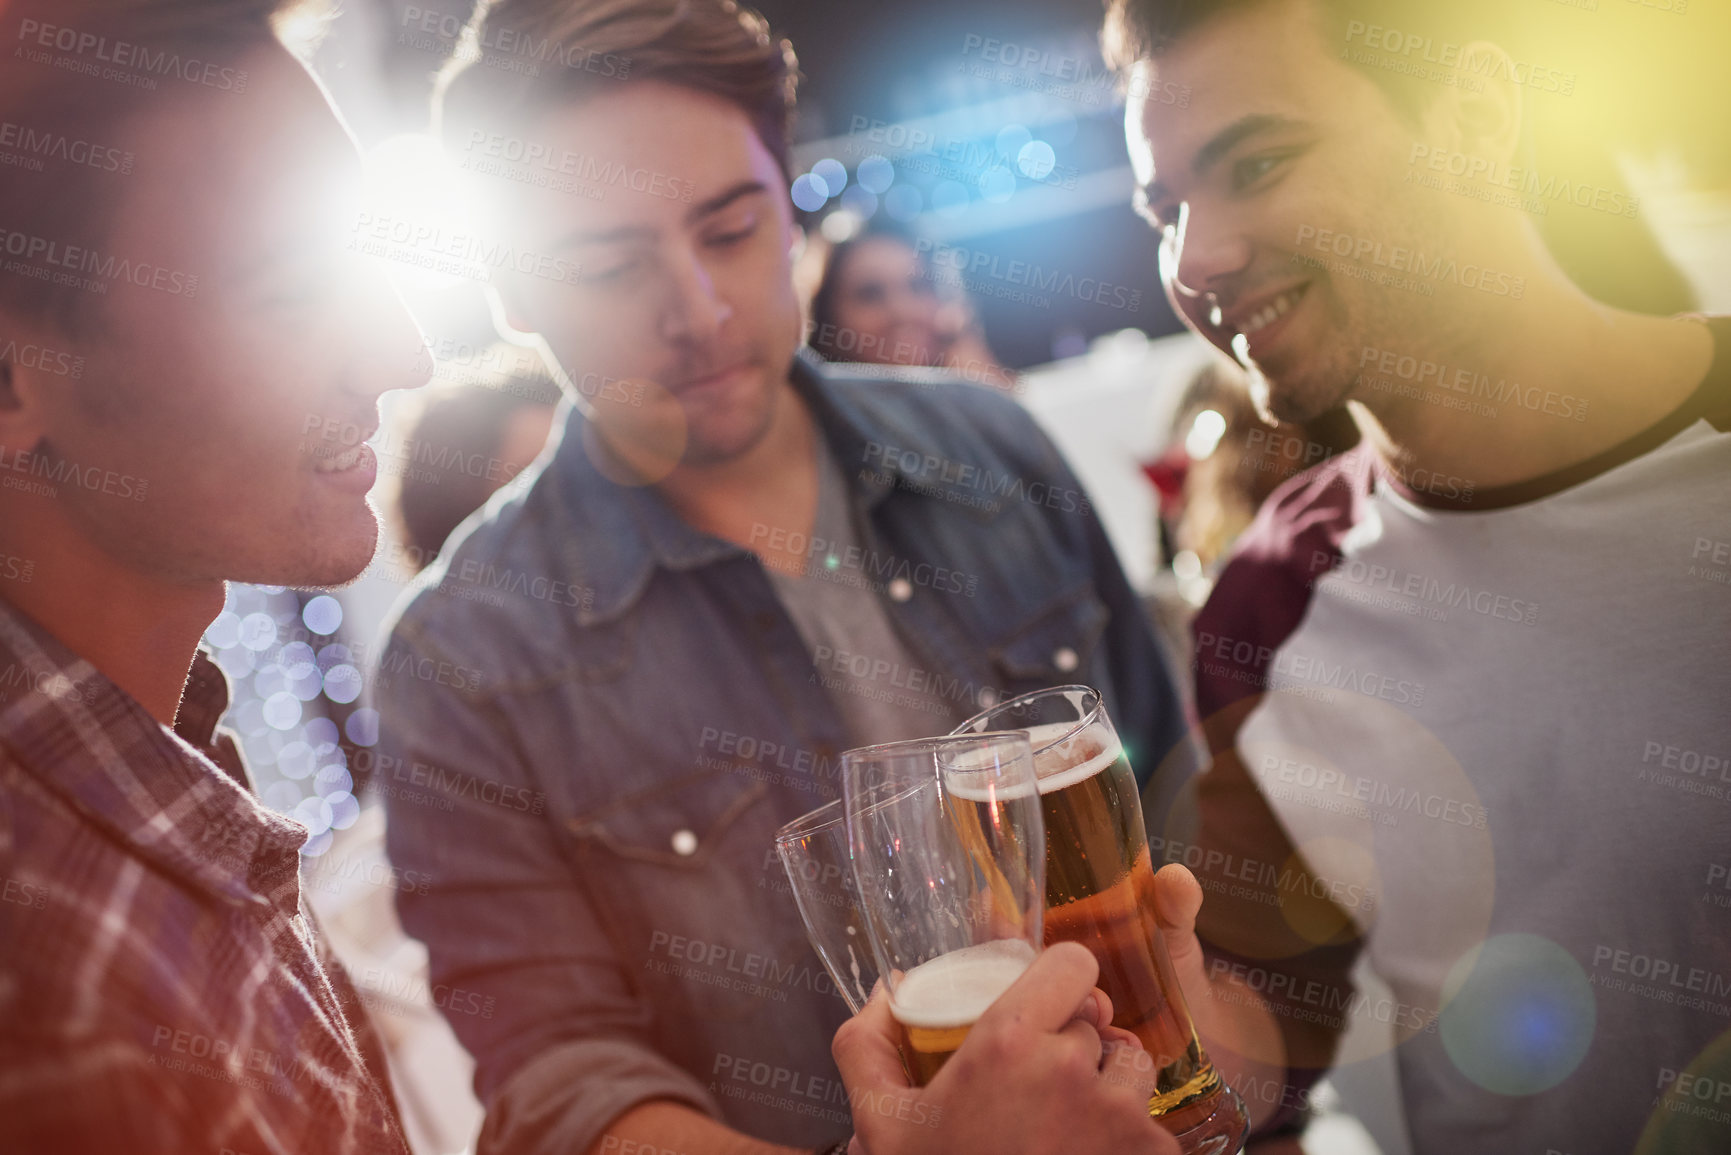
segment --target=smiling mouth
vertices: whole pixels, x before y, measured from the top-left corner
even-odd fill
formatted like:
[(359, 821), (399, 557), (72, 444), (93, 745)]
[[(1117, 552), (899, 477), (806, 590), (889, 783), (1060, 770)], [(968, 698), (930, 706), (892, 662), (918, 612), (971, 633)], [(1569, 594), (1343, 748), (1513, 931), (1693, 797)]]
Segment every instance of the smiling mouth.
[(336, 473), (346, 471), (359, 465), (366, 455), (367, 447), (364, 442), (337, 455), (316, 458), (314, 462), (314, 471), (320, 473)]
[[(1239, 336), (1250, 337), (1267, 327), (1291, 310), (1308, 290), (1309, 281), (1284, 292), (1256, 313), (1239, 323), (1236, 328), (1227, 330)], [(1209, 320), (1218, 328), (1227, 329), (1220, 307), (1216, 305)]]

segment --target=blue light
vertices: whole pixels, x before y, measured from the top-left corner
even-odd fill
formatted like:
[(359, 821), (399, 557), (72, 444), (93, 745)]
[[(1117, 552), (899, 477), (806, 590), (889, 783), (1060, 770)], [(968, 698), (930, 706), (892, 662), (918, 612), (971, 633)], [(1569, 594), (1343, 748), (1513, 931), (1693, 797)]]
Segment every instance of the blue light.
[(1036, 140), (1024, 145), (1017, 155), (1017, 166), (1022, 175), (1032, 180), (1042, 180), (1052, 172), (1055, 166), (1055, 152), (1052, 146), (1043, 141)]
[(923, 207), (923, 196), (916, 187), (904, 184), (891, 188), (883, 199), (883, 209), (892, 219), (903, 222), (910, 222), (919, 215)]
[(823, 182), (827, 194), (830, 198), (839, 195), (847, 183), (847, 170), (840, 162), (832, 158), (824, 158), (813, 165), (811, 171), (812, 175)]
[(842, 208), (857, 215), (861, 220), (868, 219), (875, 214), (879, 206), (877, 196), (862, 186), (856, 186), (845, 191), (841, 198)]
[(987, 202), (999, 204), (1008, 202), (1016, 191), (1016, 178), (1008, 169), (995, 167), (982, 174), (979, 182), (982, 195)]
[(1033, 139), (1032, 134), (1026, 127), (1020, 124), (1009, 124), (999, 131), (996, 138), (996, 147), (999, 154), (1007, 159), (1014, 159), (1024, 146)]
[(880, 155), (874, 154), (864, 158), (858, 166), (857, 179), (859, 185), (869, 191), (881, 195), (889, 189), (895, 180), (895, 168), (891, 161)]
[(797, 178), (792, 182), (790, 193), (794, 205), (803, 211), (814, 212), (823, 207), (829, 197), (828, 187), (822, 179), (808, 173)]
[(931, 193), (932, 208), (938, 213), (950, 216), (958, 215), (965, 210), (971, 198), (968, 188), (955, 180), (944, 180), (934, 187)]

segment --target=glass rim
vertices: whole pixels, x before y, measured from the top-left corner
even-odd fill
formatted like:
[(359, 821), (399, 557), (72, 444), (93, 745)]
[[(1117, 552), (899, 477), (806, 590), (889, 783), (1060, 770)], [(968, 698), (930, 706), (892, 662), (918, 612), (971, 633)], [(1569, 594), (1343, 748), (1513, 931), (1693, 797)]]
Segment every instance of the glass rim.
[[(775, 832), (774, 841), (777, 846), (807, 837), (828, 826), (845, 820), (845, 799), (838, 797), (784, 824)], [(836, 812), (830, 817), (830, 811)]]
[[(1053, 695), (1079, 690), (1093, 702), (1075, 724), (1061, 735), (1034, 748), (1035, 756), (1063, 744), (1097, 721), (1104, 710), (1103, 697), (1096, 688), (1080, 684), (1068, 684), (1028, 692), (980, 711), (959, 724), (950, 736), (982, 735), (1006, 731), (970, 731), (966, 728), (1014, 705)], [(1030, 733), (1026, 728), (1021, 733)]]
[(1027, 738), (1027, 731), (1018, 729), (981, 731), (953, 731), (948, 734), (882, 743), (845, 750), (840, 757), (842, 763), (863, 761), (869, 759), (927, 752), (939, 753), (945, 748), (969, 741), (984, 741), (1007, 738)]
[[(840, 796), (787, 822), (777, 829), (773, 841), (777, 848), (811, 836), (828, 827), (845, 824), (847, 813), (845, 796)], [(847, 752), (863, 754), (902, 747), (910, 752), (922, 746), (957, 746), (975, 739), (998, 739), (1027, 740), (1026, 731), (1012, 730), (941, 736), (880, 744)], [(863, 810), (875, 810), (900, 800), (913, 791), (924, 788), (925, 783), (914, 783), (889, 798), (876, 798), (877, 794), (888, 782), (867, 789), (874, 795)]]

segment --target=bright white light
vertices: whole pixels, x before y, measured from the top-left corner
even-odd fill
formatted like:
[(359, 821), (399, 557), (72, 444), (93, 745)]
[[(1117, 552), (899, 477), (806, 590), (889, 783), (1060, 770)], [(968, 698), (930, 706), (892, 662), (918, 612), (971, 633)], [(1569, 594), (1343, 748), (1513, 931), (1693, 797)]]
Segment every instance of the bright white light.
[(823, 237), (832, 244), (841, 244), (851, 239), (858, 234), (864, 222), (858, 215), (844, 208), (831, 213), (824, 218), (820, 227)]
[(341, 603), (329, 595), (318, 595), (308, 601), (302, 613), (302, 619), (307, 628), (316, 634), (325, 635), (333, 634), (340, 628), (343, 618), (343, 609)]
[[(387, 243), (378, 255), (403, 287), (444, 290), (481, 276), (481, 271), (466, 274), (451, 261), (433, 259), (440, 248), (448, 248), (460, 238), (473, 232), (477, 218), (464, 175), (450, 162), (437, 138), (422, 134), (403, 134), (386, 139), (365, 155), (365, 181), (360, 208), (371, 228), (383, 227), (386, 236), (414, 236), (422, 239), (408, 244)], [(363, 242), (369, 239), (364, 229), (355, 238)]]
[(1192, 460), (1203, 460), (1210, 456), (1216, 449), (1227, 428), (1226, 419), (1215, 410), (1207, 409), (1197, 414), (1185, 439), (1185, 451)]

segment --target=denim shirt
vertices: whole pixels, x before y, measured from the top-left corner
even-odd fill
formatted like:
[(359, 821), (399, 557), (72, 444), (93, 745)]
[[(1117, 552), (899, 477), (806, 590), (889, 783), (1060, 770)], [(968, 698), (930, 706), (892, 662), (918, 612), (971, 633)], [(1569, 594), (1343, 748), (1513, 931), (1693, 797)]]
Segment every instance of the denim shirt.
[[(811, 950), (772, 841), (778, 826), (836, 796), (844, 729), (821, 674), (754, 553), (686, 526), (654, 491), (608, 481), (585, 450), (586, 420), (571, 409), (532, 478), (467, 521), (399, 607), (375, 677), (382, 732), (373, 782), (389, 806), (389, 853), (424, 883), (397, 895), (404, 926), (429, 947), (433, 998), (477, 1063), (476, 1088), (488, 1111), (480, 1151), (583, 1152), (621, 1112), (650, 1099), (683, 1101), (756, 1138), (807, 1147), (851, 1134), (850, 1109), (828, 1049), (848, 1010)], [(1005, 395), (933, 374), (832, 367), (802, 350), (791, 375), (847, 479), (868, 574), (920, 670), (874, 672), (885, 689), (917, 677), (969, 709), (1043, 686), (1079, 682), (1100, 688), (1144, 779), (1184, 738), (1180, 707), (1157, 644), (1079, 483), (1026, 412)]]

